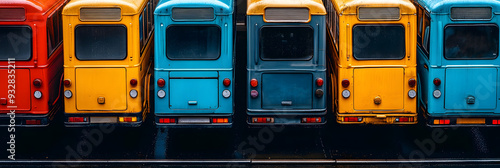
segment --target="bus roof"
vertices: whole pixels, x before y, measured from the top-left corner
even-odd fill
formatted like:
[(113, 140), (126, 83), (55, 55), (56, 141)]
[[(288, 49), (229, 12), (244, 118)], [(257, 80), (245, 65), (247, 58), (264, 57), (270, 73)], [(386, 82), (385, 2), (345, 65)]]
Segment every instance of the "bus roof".
[(233, 0), (161, 0), (158, 5), (158, 6), (155, 11), (155, 14), (159, 14), (170, 15), (170, 14), (172, 10), (171, 9), (175, 7), (210, 7), (219, 8), (214, 10), (215, 14), (232, 14), (234, 9), (233, 8)]
[(269, 7), (282, 8), (294, 8), (307, 7), (309, 10), (311, 15), (326, 15), (326, 11), (323, 4), (321, 0), (248, 0), (247, 16), (248, 15), (262, 15), (264, 14), (264, 10)]
[(26, 13), (40, 13), (44, 14), (56, 5), (60, 3), (66, 1), (64, 0), (0, 0), (0, 8), (8, 6), (10, 7), (14, 6), (23, 7), (26, 11)]
[(146, 4), (147, 0), (71, 0), (65, 7), (63, 11), (64, 16), (65, 15), (79, 15), (81, 6), (82, 7), (117, 7), (121, 8), (122, 15), (133, 15), (138, 14), (143, 11), (141, 10), (142, 6)]
[(416, 0), (417, 4), (418, 3), (428, 11), (430, 11), (430, 13), (446, 13), (446, 14), (450, 13), (451, 6), (452, 7), (490, 7), (492, 8), (492, 12), (495, 13), (500, 12), (500, 1), (496, 0)]
[(415, 7), (410, 0), (331, 0), (336, 7), (335, 8), (337, 9), (339, 13), (344, 14), (357, 14), (357, 8), (361, 6), (366, 7), (399, 7), (400, 9), (401, 14), (414, 14), (416, 13), (416, 9)]

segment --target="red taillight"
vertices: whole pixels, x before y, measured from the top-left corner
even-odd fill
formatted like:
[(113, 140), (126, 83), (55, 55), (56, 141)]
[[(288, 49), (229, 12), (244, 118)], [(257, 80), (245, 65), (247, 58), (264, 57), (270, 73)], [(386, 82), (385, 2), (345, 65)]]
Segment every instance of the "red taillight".
[(33, 81), (33, 85), (36, 87), (41, 87), (42, 83), (42, 80), (37, 78), (38, 79), (34, 79)]
[(158, 78), (157, 85), (160, 87), (164, 87), (165, 85), (165, 80), (161, 78), (159, 80)]
[(228, 123), (228, 118), (213, 118), (212, 121), (212, 123)]
[(360, 117), (344, 117), (344, 122), (361, 122), (362, 120), (362, 118)]
[(160, 118), (159, 121), (159, 123), (176, 123), (175, 118)]
[(439, 78), (435, 78), (433, 81), (434, 85), (439, 86), (441, 84), (441, 80)]
[(62, 82), (65, 84), (63, 85), (67, 87), (71, 86), (71, 81), (68, 79), (66, 79)]
[(411, 87), (414, 87), (416, 83), (416, 80), (412, 78), (413, 79), (409, 79), (408, 81), (408, 85)]
[(448, 119), (435, 119), (434, 122), (435, 125), (441, 125), (446, 124), (444, 125), (450, 124), (450, 120)]
[(322, 119), (321, 121), (321, 117), (315, 117), (313, 118), (302, 118), (302, 121), (300, 122), (305, 123), (321, 123)]
[(321, 78), (317, 78), (316, 81), (317, 86), (321, 87), (324, 83), (323, 79)]
[(398, 117), (397, 119), (396, 117), (396, 122), (414, 122), (414, 118), (412, 117)]
[(500, 124), (499, 120), (494, 119), (493, 121), (492, 119), (492, 124), (495, 125), (496, 125)]
[(343, 79), (342, 81), (342, 85), (345, 89), (346, 88), (350, 85), (350, 81), (346, 79)]
[(274, 118), (270, 117), (254, 117), (253, 119), (252, 117), (252, 122), (255, 123), (274, 123)]
[(136, 79), (132, 79), (131, 78), (130, 83), (132, 86), (136, 86), (138, 82)]
[(251, 79), (250, 84), (252, 87), (257, 87), (258, 86), (258, 82), (257, 79), (253, 78), (255, 79)]
[(70, 122), (86, 122), (86, 117), (69, 117), (68, 120)]
[(31, 120), (27, 120), (25, 121), (26, 125), (40, 125), (41, 124), (41, 120), (33, 119)]
[(231, 84), (231, 80), (229, 78), (225, 78), (223, 81), (223, 85), (227, 87), (228, 86)]

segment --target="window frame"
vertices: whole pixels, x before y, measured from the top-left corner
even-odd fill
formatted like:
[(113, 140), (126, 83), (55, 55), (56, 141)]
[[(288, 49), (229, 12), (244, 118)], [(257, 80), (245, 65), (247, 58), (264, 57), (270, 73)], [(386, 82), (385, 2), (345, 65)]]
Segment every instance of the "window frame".
[[(351, 27), (351, 51), (348, 52), (352, 52), (352, 57), (356, 60), (364, 61), (365, 60), (369, 61), (372, 60), (402, 60), (405, 58), (408, 51), (406, 45), (407, 45), (406, 36), (406, 27), (402, 24), (397, 24), (399, 23), (393, 24), (375, 24), (371, 23), (373, 24), (357, 24)], [(357, 57), (356, 56), (354, 53), (354, 28), (358, 26), (398, 26), (403, 28), (403, 32), (404, 46), (403, 44), (404, 54), (399, 58), (375, 58), (377, 59), (369, 58), (361, 58), (361, 59)]]
[[(311, 25), (307, 24), (303, 25), (295, 25), (291, 26), (287, 25), (267, 25), (261, 26), (258, 30), (259, 37), (258, 40), (258, 57), (263, 61), (309, 61), (313, 59), (316, 56), (315, 53), (314, 45), (318, 42), (315, 40), (315, 36), (314, 34), (316, 30)], [(261, 43), (262, 29), (266, 28), (267, 27), (272, 27), (291, 28), (297, 28), (301, 27), (308, 28), (312, 30), (313, 37), (312, 42), (313, 40), (313, 55), (307, 59), (263, 59), (261, 54)]]
[[(213, 60), (217, 60), (221, 57), (222, 53), (222, 49), (223, 37), (222, 39), (223, 34), (222, 29), (219, 25), (213, 24), (172, 24), (168, 26), (167, 26), (165, 30), (165, 39), (164, 43), (165, 51), (165, 57), (170, 60), (189, 60), (198, 61)], [(167, 32), (169, 28), (174, 27), (181, 27), (181, 26), (204, 27), (215, 27), (219, 30), (220, 34), (220, 41), (219, 45), (218, 56), (213, 58), (203, 59), (184, 58), (175, 58), (173, 59), (168, 56), (167, 51), (167, 37), (168, 33)]]
[[(15, 61), (28, 61), (32, 60), (34, 54), (34, 50), (33, 49), (35, 44), (33, 38), (34, 38), (33, 31), (32, 27), (28, 25), (0, 25), (0, 29), (1, 27), (5, 27), (22, 28), (27, 28), (29, 29), (31, 34), (30, 41), (31, 42), (29, 42), (31, 46), (30, 51), (30, 57), (26, 59), (19, 59), (15, 58)], [(6, 61), (9, 59), (1, 59), (0, 57), (0, 61)]]
[[(76, 25), (74, 29), (74, 41), (74, 54), (76, 59), (80, 61), (121, 61), (126, 60), (129, 54), (128, 49), (128, 40), (129, 42), (128, 35), (128, 27), (122, 24), (79, 24), (81, 25)], [(93, 26), (100, 27), (105, 26), (103, 27), (119, 26), (125, 28), (125, 36), (126, 34), (125, 40), (126, 38), (125, 45), (125, 55), (123, 59), (79, 59), (76, 53), (76, 31), (79, 26)]]
[[(498, 46), (500, 43), (500, 28), (497, 24), (491, 23), (470, 23), (466, 24), (460, 23), (458, 24), (448, 24), (444, 26), (442, 35), (443, 37), (442, 46), (443, 44), (442, 56), (447, 60), (493, 60), (497, 59), (499, 54), (500, 54), (500, 47)], [(497, 28), (499, 36), (497, 37), (498, 41), (497, 47), (497, 53), (496, 57), (488, 58), (480, 58), (476, 59), (464, 58), (447, 58), (445, 54), (445, 50), (446, 34), (445, 32), (447, 27), (463, 27), (465, 26), (473, 27), (484, 26), (493, 26)]]

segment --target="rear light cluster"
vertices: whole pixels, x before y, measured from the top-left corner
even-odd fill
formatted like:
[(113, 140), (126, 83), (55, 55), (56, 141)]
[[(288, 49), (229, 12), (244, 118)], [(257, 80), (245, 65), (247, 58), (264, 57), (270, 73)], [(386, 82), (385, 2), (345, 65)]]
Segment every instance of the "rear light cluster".
[[(416, 91), (413, 89), (412, 89), (408, 91), (408, 96), (412, 99), (416, 97), (417, 95)], [(413, 88), (414, 87), (416, 86), (416, 80), (413, 78), (412, 78), (408, 80), (408, 85)]]
[[(323, 96), (324, 92), (322, 89), (316, 89), (315, 93), (316, 97), (321, 98)], [(324, 82), (325, 81), (321, 78), (317, 78), (316, 81), (316, 85), (319, 87), (323, 86)]]
[(26, 120), (25, 123), (27, 125), (40, 125), (41, 124), (41, 120), (35, 119), (29, 119), (31, 120)]
[(435, 119), (433, 123), (435, 124), (433, 125), (446, 125), (450, 124), (450, 120), (448, 119)]
[[(433, 91), (433, 96), (436, 98), (440, 98), (440, 97), (442, 94), (440, 90), (438, 89), (437, 89)], [(438, 78), (434, 78), (433, 83), (436, 87), (441, 85), (441, 80)]]
[(304, 123), (321, 123), (322, 121), (321, 117), (313, 117), (311, 118), (302, 118), (301, 122)]
[[(38, 79), (34, 79), (33, 82), (33, 86), (37, 88), (40, 88), (42, 85), (42, 80), (37, 78)], [(34, 92), (34, 96), (36, 99), (40, 99), (42, 96), (42, 92), (37, 90)]]
[(253, 117), (252, 119), (252, 123), (274, 123), (274, 118), (272, 117)]
[(361, 122), (363, 120), (362, 117), (344, 117), (344, 120), (342, 121), (347, 122)]
[(229, 123), (228, 120), (228, 118), (212, 118), (212, 123)]
[(87, 117), (69, 117), (68, 120), (70, 122), (87, 122), (88, 121)]
[[(138, 91), (136, 89), (132, 89), (129, 93), (129, 94), (132, 98), (136, 98), (138, 95)], [(133, 87), (137, 86), (138, 82), (137, 79), (131, 79), (130, 81), (130, 85)]]
[(159, 123), (168, 123), (166, 124), (172, 123), (176, 123), (176, 122), (175, 118), (160, 118), (159, 121)]
[(137, 117), (119, 117), (119, 122), (137, 122)]
[(395, 122), (414, 122), (414, 117), (397, 117), (395, 120)]
[[(258, 86), (258, 80), (254, 78), (250, 80), (250, 83), (251, 87), (255, 88), (256, 87)], [(257, 90), (253, 89), (252, 91), (251, 89), (250, 96), (253, 98), (257, 98), (259, 94)]]
[[(350, 92), (348, 89), (344, 89), (342, 92), (342, 97), (347, 98), (349, 98), (351, 93)], [(344, 88), (345, 88), (349, 87), (350, 83), (351, 82), (347, 79), (343, 79), (341, 83)]]
[[(223, 90), (222, 94), (224, 98), (228, 98), (232, 95), (231, 94), (230, 90), (226, 89), (224, 90)], [(225, 87), (229, 87), (231, 83), (231, 80), (229, 78), (225, 78), (223, 81), (223, 84)]]
[(135, 86), (137, 85), (138, 81), (135, 79), (131, 79), (130, 81), (130, 85)]
[[(160, 89), (159, 91), (158, 89), (157, 96), (160, 98), (164, 98), (166, 96), (166, 92), (164, 90)], [(157, 81), (158, 88), (159, 87), (164, 87), (165, 85), (165, 80), (161, 78), (160, 77)]]
[(495, 125), (499, 125), (500, 124), (500, 120), (496, 119), (494, 119), (493, 121), (492, 119), (492, 124)]
[[(69, 90), (65, 90), (64, 92), (64, 96), (69, 99), (70, 98), (72, 97), (72, 92)], [(66, 87), (70, 87), (71, 85), (71, 81), (69, 79), (65, 79), (63, 82), (64, 86)]]

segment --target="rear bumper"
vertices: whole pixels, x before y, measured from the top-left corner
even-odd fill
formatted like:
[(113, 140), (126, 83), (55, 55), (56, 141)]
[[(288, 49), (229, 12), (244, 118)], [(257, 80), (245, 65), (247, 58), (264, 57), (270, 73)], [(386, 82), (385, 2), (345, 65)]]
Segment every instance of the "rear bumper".
[[(90, 127), (99, 126), (103, 124), (109, 124), (122, 127), (140, 127), (143, 122), (143, 112), (138, 112), (140, 113), (85, 113), (71, 114), (65, 113), (64, 118), (64, 123), (66, 127)], [(116, 118), (116, 122), (97, 122), (97, 123), (92, 121), (92, 117), (103, 117)], [(120, 122), (117, 117), (137, 117), (137, 121), (135, 122)], [(87, 117), (87, 121), (85, 122), (69, 122), (69, 117)]]
[[(14, 120), (13, 118), (16, 127), (45, 127), (49, 125), (50, 123), (54, 118), (56, 114), (60, 109), (62, 107), (59, 105), (55, 105), (49, 112), (45, 114), (25, 114), (27, 113), (21, 114), (15, 113)], [(11, 115), (8, 114), (10, 113), (2, 113), (0, 116), (0, 127), (5, 127), (12, 126), (11, 121)], [(40, 121), (40, 123), (32, 124), (27, 124), (26, 121), (28, 120), (35, 120), (35, 122)]]
[[(500, 123), (497, 122), (497, 124), (493, 124), (493, 120), (500, 120), (500, 116), (476, 115), (478, 116), (462, 116), (458, 115), (452, 116), (444, 115), (446, 116), (430, 116), (427, 114), (423, 116), (425, 116), (427, 126), (432, 127), (485, 127), (500, 127)], [(434, 124), (435, 120), (448, 120), (449, 124)]]
[[(337, 113), (336, 115), (337, 121), (340, 124), (375, 124), (384, 125), (388, 124), (401, 125), (408, 125), (415, 124), (418, 122), (417, 117), (417, 113), (393, 114), (341, 114)], [(398, 118), (403, 117), (414, 118), (412, 122), (409, 118), (409, 121), (400, 122)], [(345, 121), (345, 117), (353, 117), (357, 118), (357, 121)]]
[[(247, 124), (251, 126), (260, 126), (279, 125), (302, 126), (315, 126), (322, 125), (326, 124), (326, 113), (327, 113), (326, 109), (320, 109), (298, 110), (253, 110), (247, 109)], [(258, 118), (272, 118), (273, 122), (269, 123), (259, 123), (254, 120)], [(303, 118), (320, 118), (321, 120), (317, 122), (311, 123), (303, 122)]]
[[(233, 119), (233, 114), (163, 114), (155, 113), (155, 122), (157, 127), (160, 128), (230, 128), (232, 127)], [(213, 118), (227, 118), (229, 122), (225, 123), (213, 123)], [(175, 119), (175, 123), (160, 123), (160, 119), (164, 119), (162, 118), (168, 118)], [(189, 121), (187, 122), (184, 121)]]

